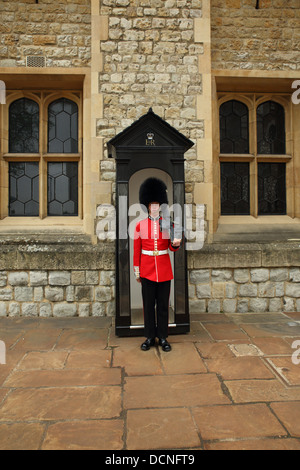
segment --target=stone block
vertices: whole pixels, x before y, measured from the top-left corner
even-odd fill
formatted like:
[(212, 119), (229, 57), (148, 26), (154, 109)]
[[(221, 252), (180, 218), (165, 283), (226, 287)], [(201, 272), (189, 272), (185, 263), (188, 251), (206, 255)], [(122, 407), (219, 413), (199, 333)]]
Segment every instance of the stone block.
[(53, 316), (56, 317), (72, 317), (76, 316), (77, 312), (77, 308), (76, 304), (68, 304), (62, 303), (58, 303), (53, 306)]
[(282, 300), (279, 298), (271, 298), (269, 304), (269, 311), (272, 312), (281, 312), (282, 310)]
[(300, 298), (300, 285), (296, 283), (294, 284), (290, 283), (286, 283), (286, 287), (285, 290), (286, 296), (291, 297)]
[(189, 303), (189, 309), (190, 313), (205, 313), (206, 311), (206, 300), (202, 300), (198, 299), (200, 300), (190, 300)]
[(250, 279), (250, 274), (248, 269), (235, 269), (234, 272), (234, 281), (238, 283), (248, 283)]
[(263, 269), (263, 268), (261, 269), (251, 269), (250, 272), (251, 278), (251, 282), (264, 282), (269, 280), (269, 276), (270, 274), (268, 269)]
[(286, 297), (284, 297), (283, 300), (284, 307), (284, 311), (288, 312), (292, 312), (295, 311), (295, 303), (294, 299)]
[(268, 309), (268, 300), (266, 299), (261, 299), (255, 298), (257, 299), (250, 299), (250, 300), (249, 304), (250, 312), (266, 312)]
[(225, 294), (226, 298), (231, 299), (232, 299), (236, 298), (237, 294), (237, 284), (236, 284), (232, 282), (227, 282), (225, 286)]
[(228, 281), (232, 280), (232, 272), (229, 270), (212, 270), (212, 274), (211, 272), (212, 277), (212, 281), (219, 282)]
[(208, 310), (207, 308), (208, 313), (220, 313), (221, 310), (220, 301), (215, 299), (212, 299), (208, 301)]
[(0, 272), (0, 287), (5, 287), (7, 284), (7, 273), (5, 272)]
[(105, 316), (105, 303), (103, 302), (93, 302), (92, 307), (92, 316)]
[(8, 274), (8, 283), (12, 286), (27, 286), (29, 282), (29, 278), (28, 273), (24, 272), (12, 272)]
[(48, 281), (48, 276), (46, 271), (31, 271), (30, 274), (30, 285), (33, 286), (43, 286), (47, 285)]
[(47, 303), (45, 302), (40, 304), (40, 317), (51, 317), (52, 315), (52, 307), (51, 303)]
[(197, 286), (197, 296), (199, 299), (204, 298), (211, 298), (211, 288), (210, 284), (201, 284)]
[(216, 299), (220, 299), (224, 298), (225, 294), (225, 289), (226, 283), (224, 282), (213, 282), (212, 285), (212, 297)]
[(12, 289), (10, 288), (1, 288), (0, 291), (0, 301), (3, 301), (12, 300)]
[(223, 312), (226, 313), (235, 313), (237, 308), (237, 300), (235, 299), (225, 299), (223, 302)]
[(45, 298), (50, 301), (52, 302), (56, 302), (63, 301), (64, 299), (64, 292), (63, 288), (57, 287), (46, 287), (45, 290)]
[(43, 300), (44, 296), (43, 287), (36, 287), (32, 288), (34, 289), (34, 301), (35, 301), (39, 302)]
[(275, 295), (275, 283), (269, 282), (263, 282), (258, 285), (258, 293), (259, 297), (269, 297), (273, 298)]
[(90, 304), (88, 303), (80, 303), (78, 306), (78, 313), (79, 317), (89, 317), (90, 313)]
[(253, 284), (244, 284), (239, 287), (239, 296), (244, 297), (257, 297), (258, 290), (257, 285)]
[(26, 302), (34, 300), (33, 299), (33, 288), (31, 287), (16, 287), (15, 290), (14, 296), (16, 301), (22, 302)]
[[(291, 268), (290, 271), (290, 280), (293, 282), (300, 282), (300, 268)], [(299, 289), (300, 291), (300, 286)]]
[(113, 271), (101, 271), (100, 276), (100, 285), (103, 286), (114, 286), (115, 284), (115, 272)]
[(9, 305), (9, 316), (12, 317), (20, 316), (20, 314), (21, 308), (19, 303), (15, 302), (11, 302)]
[(95, 288), (95, 300), (98, 301), (108, 301), (112, 299), (111, 291), (110, 287), (101, 286)]
[(288, 269), (286, 268), (271, 268), (270, 271), (270, 281), (280, 282), (281, 281), (287, 281), (288, 279)]
[(54, 286), (65, 286), (70, 285), (71, 281), (71, 273), (66, 271), (53, 271), (49, 273), (49, 285)]
[(72, 271), (71, 276), (71, 283), (74, 285), (84, 285), (86, 280), (85, 271)]
[(38, 305), (35, 303), (23, 303), (21, 308), (22, 314), (22, 316), (38, 316)]
[(210, 281), (210, 270), (206, 269), (208, 270), (195, 270), (191, 271), (190, 276), (190, 281), (192, 284), (196, 284)]
[(75, 300), (78, 301), (92, 301), (93, 299), (93, 288), (88, 286), (76, 286), (75, 289)]
[(249, 301), (247, 300), (238, 300), (237, 307), (237, 312), (240, 313), (247, 313), (249, 310)]
[(86, 271), (86, 284), (91, 285), (98, 285), (99, 281), (99, 272), (97, 271)]
[(0, 317), (6, 317), (7, 315), (7, 302), (0, 302)]

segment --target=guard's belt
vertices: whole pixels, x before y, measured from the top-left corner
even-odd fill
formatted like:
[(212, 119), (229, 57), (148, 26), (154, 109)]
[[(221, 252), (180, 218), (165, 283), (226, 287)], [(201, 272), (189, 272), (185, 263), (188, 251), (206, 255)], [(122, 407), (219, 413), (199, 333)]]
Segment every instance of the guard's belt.
[(150, 256), (158, 256), (168, 254), (168, 250), (159, 250), (161, 251), (156, 250), (152, 251), (144, 250), (142, 248), (141, 252), (142, 254)]

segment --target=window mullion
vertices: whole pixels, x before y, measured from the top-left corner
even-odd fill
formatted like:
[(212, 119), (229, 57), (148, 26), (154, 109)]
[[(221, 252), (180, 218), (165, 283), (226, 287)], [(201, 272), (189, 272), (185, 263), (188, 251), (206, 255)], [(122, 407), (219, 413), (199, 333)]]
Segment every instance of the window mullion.
[(47, 176), (45, 176), (46, 168), (45, 169), (46, 163), (44, 157), (47, 150), (46, 144), (47, 142), (47, 123), (44, 104), (45, 100), (45, 96), (43, 91), (41, 96), (40, 125), (40, 164), (39, 168), (40, 172), (40, 218), (43, 219), (47, 216)]

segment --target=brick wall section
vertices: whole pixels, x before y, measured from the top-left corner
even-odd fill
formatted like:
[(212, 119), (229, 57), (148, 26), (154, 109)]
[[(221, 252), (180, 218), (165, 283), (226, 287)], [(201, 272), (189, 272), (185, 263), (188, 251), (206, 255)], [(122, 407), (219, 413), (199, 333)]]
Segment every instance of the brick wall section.
[(212, 12), (212, 65), (214, 69), (284, 70), (300, 70), (300, 15), (299, 0), (260, 0), (260, 9), (255, 9), (256, 0), (211, 0)]
[(46, 56), (46, 65), (50, 67), (81, 67), (90, 65), (91, 47), (91, 15), (90, 0), (62, 0), (58, 2), (50, 0), (39, 0), (39, 4), (35, 4), (35, 0), (20, 1), (10, 0), (1, 0), (0, 5), (0, 67), (15, 66), (26, 66), (26, 56)]

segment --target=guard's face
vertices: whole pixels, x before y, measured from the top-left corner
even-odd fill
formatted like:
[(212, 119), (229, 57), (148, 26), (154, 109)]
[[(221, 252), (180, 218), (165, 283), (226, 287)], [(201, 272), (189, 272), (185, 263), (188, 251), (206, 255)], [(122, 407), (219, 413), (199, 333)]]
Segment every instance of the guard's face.
[(152, 202), (151, 204), (150, 202), (148, 209), (149, 207), (149, 211), (150, 215), (155, 216), (157, 216), (159, 214), (160, 208), (160, 204), (157, 202)]

